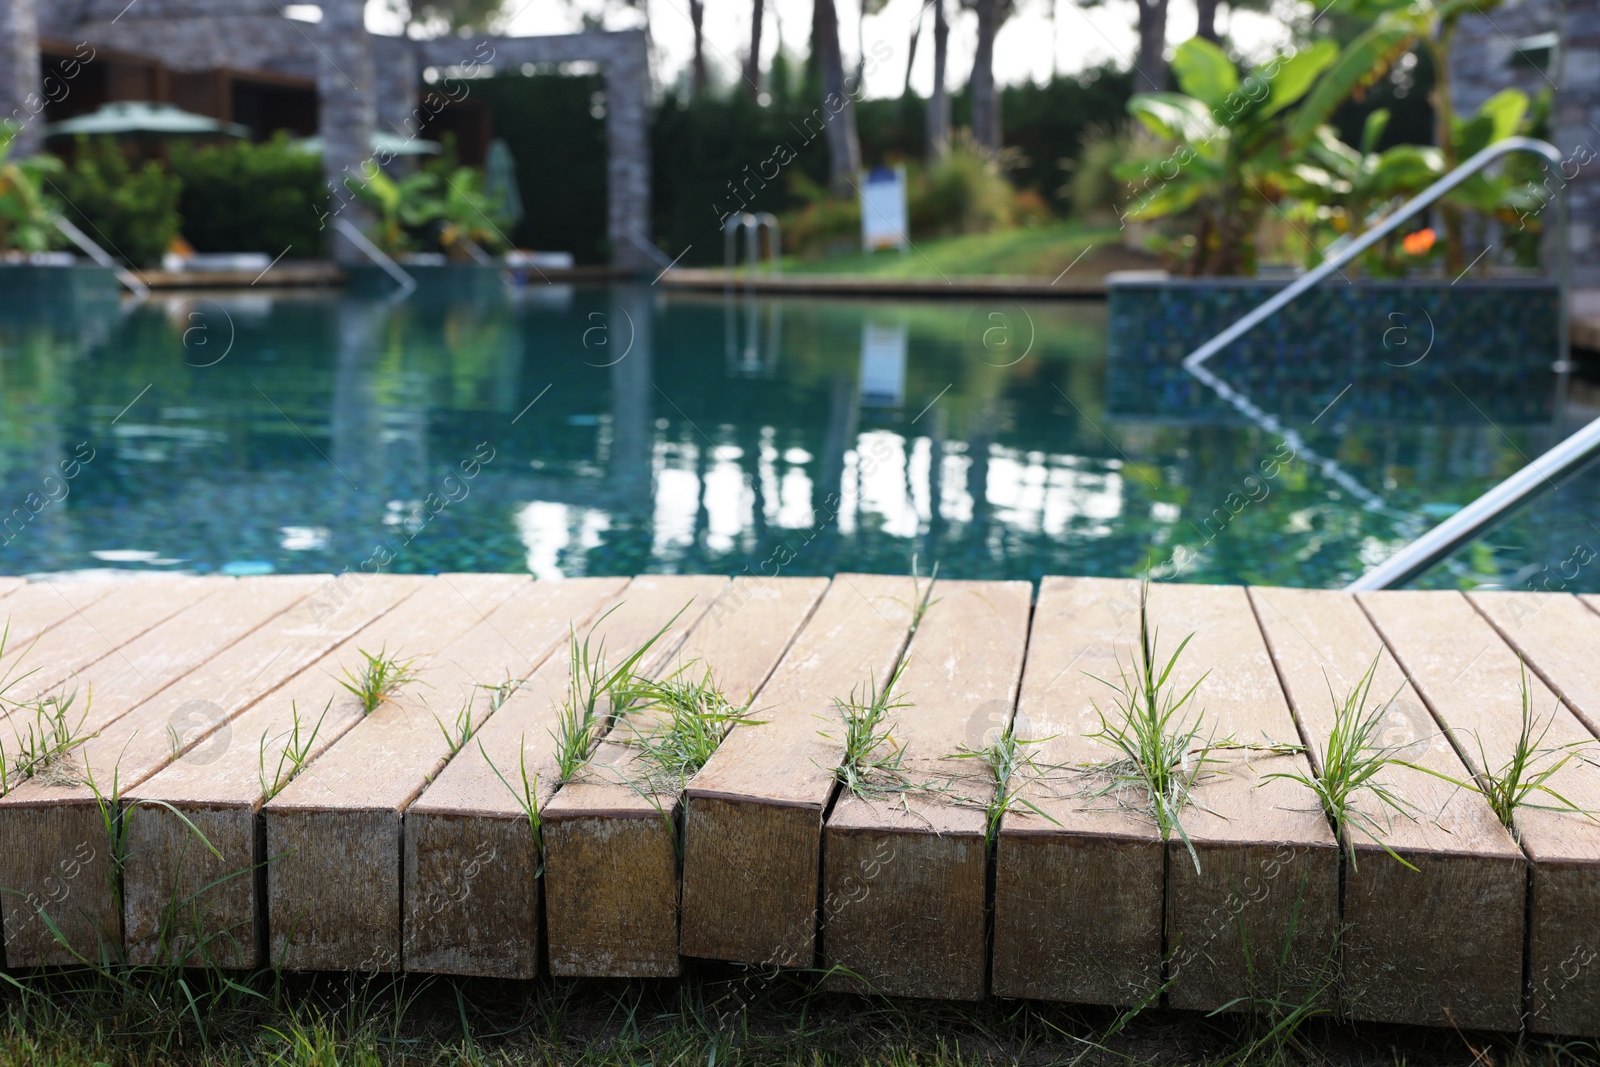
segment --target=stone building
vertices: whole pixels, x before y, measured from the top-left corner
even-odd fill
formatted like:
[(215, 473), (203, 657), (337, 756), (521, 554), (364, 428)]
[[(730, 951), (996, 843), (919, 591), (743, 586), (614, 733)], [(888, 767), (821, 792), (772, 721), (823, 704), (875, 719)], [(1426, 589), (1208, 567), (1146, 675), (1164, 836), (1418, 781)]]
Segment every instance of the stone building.
[[(487, 113), (471, 101), (471, 78), (529, 63), (591, 61), (606, 75), (608, 162), (608, 240), (614, 265), (643, 271), (653, 263), (649, 241), (648, 48), (641, 30), (540, 37), (479, 37), (421, 41), (371, 34), (364, 29), (364, 0), (324, 0), (312, 5), (265, 0), (0, 0), (0, 119), (16, 131), (13, 153), (38, 151), (43, 124), (115, 100), (153, 100), (250, 126), (259, 134), (278, 128), (322, 136), (329, 187), (342, 194), (342, 178), (376, 162), (370, 139), (375, 128), (408, 138), (455, 125), (465, 148), (483, 131)], [(356, 251), (341, 239), (334, 247), (340, 259), (356, 258)]]

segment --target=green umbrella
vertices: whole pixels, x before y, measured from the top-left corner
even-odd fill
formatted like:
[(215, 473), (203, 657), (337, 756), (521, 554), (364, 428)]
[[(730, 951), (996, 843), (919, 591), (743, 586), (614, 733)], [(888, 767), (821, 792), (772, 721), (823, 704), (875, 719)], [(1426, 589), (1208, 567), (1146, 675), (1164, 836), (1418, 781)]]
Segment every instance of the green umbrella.
[(484, 194), (493, 202), (499, 205), (501, 214), (514, 226), (524, 216), (524, 207), (520, 195), (515, 164), (508, 145), (503, 139), (495, 138), (489, 146), (485, 166)]
[[(383, 131), (373, 131), (369, 141), (369, 147), (374, 154), (386, 153), (391, 156), (439, 155), (443, 150), (439, 142), (401, 136)], [(313, 154), (322, 154), (323, 142), (320, 135), (294, 141), (296, 147)]]
[(93, 112), (45, 126), (45, 135), (136, 135), (160, 137), (222, 134), (242, 138), (251, 136), (248, 127), (234, 123), (228, 123), (186, 111), (169, 104), (140, 101), (125, 101), (106, 104)]

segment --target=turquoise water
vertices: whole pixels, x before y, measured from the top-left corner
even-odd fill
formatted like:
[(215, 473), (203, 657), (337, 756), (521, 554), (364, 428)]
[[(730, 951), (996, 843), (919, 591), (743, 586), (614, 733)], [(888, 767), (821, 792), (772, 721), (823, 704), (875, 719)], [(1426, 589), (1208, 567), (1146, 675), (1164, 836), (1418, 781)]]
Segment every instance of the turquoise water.
[[(1105, 304), (733, 299), (633, 288), (536, 287), (403, 300), (255, 292), (154, 298), (147, 302), (0, 300), (0, 573), (112, 568), (192, 572), (528, 570), (541, 577), (654, 571), (811, 574), (939, 568), (946, 577), (1035, 578), (1045, 573), (1127, 575), (1147, 565), (1184, 580), (1333, 586), (1347, 581), (1550, 445), (1561, 421), (1582, 417), (1548, 372), (1452, 378), (1446, 353), (1433, 356), (1434, 379), (1407, 378), (1375, 404), (1339, 392), (1337, 374), (1306, 383), (1269, 375), (1254, 402), (1302, 434), (1306, 456), (1178, 377), (1153, 386), (1109, 362)], [(1584, 477), (1424, 579), (1434, 585), (1497, 583), (1593, 589), (1597, 479)]]

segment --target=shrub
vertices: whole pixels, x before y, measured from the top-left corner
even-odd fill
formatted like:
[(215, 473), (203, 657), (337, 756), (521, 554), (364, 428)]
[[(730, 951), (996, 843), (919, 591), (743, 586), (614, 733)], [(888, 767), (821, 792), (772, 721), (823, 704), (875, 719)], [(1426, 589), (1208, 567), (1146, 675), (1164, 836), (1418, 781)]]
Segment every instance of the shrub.
[(320, 156), (296, 148), (282, 131), (272, 139), (259, 144), (240, 142), (200, 146), (174, 144), (171, 154), (171, 172), (183, 183), (179, 206), (184, 237), (199, 252), (259, 252), (274, 256), (288, 252), (289, 258), (314, 259), (324, 253), (324, 230), (320, 222), (329, 202)]
[(67, 206), (67, 215), (92, 238), (135, 267), (157, 264), (179, 231), (178, 203), (181, 191), (180, 181), (152, 160), (135, 171), (112, 138), (78, 137), (75, 163), (55, 182)]

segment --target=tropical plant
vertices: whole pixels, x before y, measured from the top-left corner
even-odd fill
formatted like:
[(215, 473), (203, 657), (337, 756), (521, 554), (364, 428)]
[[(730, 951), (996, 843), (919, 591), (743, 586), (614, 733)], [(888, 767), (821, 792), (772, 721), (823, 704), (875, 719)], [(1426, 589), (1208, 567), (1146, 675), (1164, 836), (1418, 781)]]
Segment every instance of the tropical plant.
[(1195, 232), (1179, 240), (1169, 252), (1189, 275), (1253, 274), (1255, 264), (1254, 235), (1266, 210), (1285, 196), (1287, 170), (1304, 143), (1355, 83), (1352, 77), (1344, 92), (1324, 92), (1319, 119), (1302, 131), (1305, 107), (1290, 116), (1289, 108), (1330, 80), (1323, 75), (1342, 60), (1337, 46), (1326, 38), (1286, 58), (1276, 58), (1241, 79), (1232, 61), (1214, 44), (1196, 37), (1178, 47), (1172, 64), (1181, 92), (1142, 93), (1129, 100), (1129, 112), (1151, 133), (1177, 147), (1168, 158), (1157, 164), (1133, 161), (1118, 170), (1118, 177), (1138, 183), (1128, 217), (1139, 221), (1192, 212), (1196, 221)]
[(114, 138), (78, 136), (75, 162), (54, 179), (47, 177), (46, 185), (66, 202), (69, 216), (93, 239), (136, 268), (160, 262), (180, 228), (179, 203), (182, 183), (153, 160), (136, 169), (132, 167)]
[(326, 236), (321, 221), (326, 214), (329, 195), (319, 156), (294, 144), (283, 131), (266, 142), (233, 141), (217, 144), (190, 145), (180, 141), (170, 149), (170, 170), (183, 182), (179, 205), (185, 239), (199, 252), (258, 252), (295, 259), (318, 258)]
[(437, 217), (436, 176), (429, 172), (417, 172), (395, 180), (368, 161), (363, 178), (345, 178), (345, 184), (357, 200), (372, 208), (376, 215), (373, 231), (370, 235), (374, 243), (389, 256), (399, 256), (414, 249), (414, 231), (425, 227)]
[(483, 171), (472, 167), (460, 166), (448, 174), (438, 173), (444, 188), (439, 190), (434, 209), (439, 226), (438, 239), (446, 254), (456, 258), (469, 258), (471, 246), (493, 251), (502, 251), (510, 245), (503, 232), (509, 224), (501, 215), (500, 206), (485, 192)]
[(57, 211), (45, 190), (47, 176), (58, 175), (63, 167), (54, 156), (39, 155), (20, 160), (8, 160), (12, 139), (4, 138), (0, 140), (0, 252), (37, 252), (47, 250), (56, 243), (57, 233), (52, 222)]

